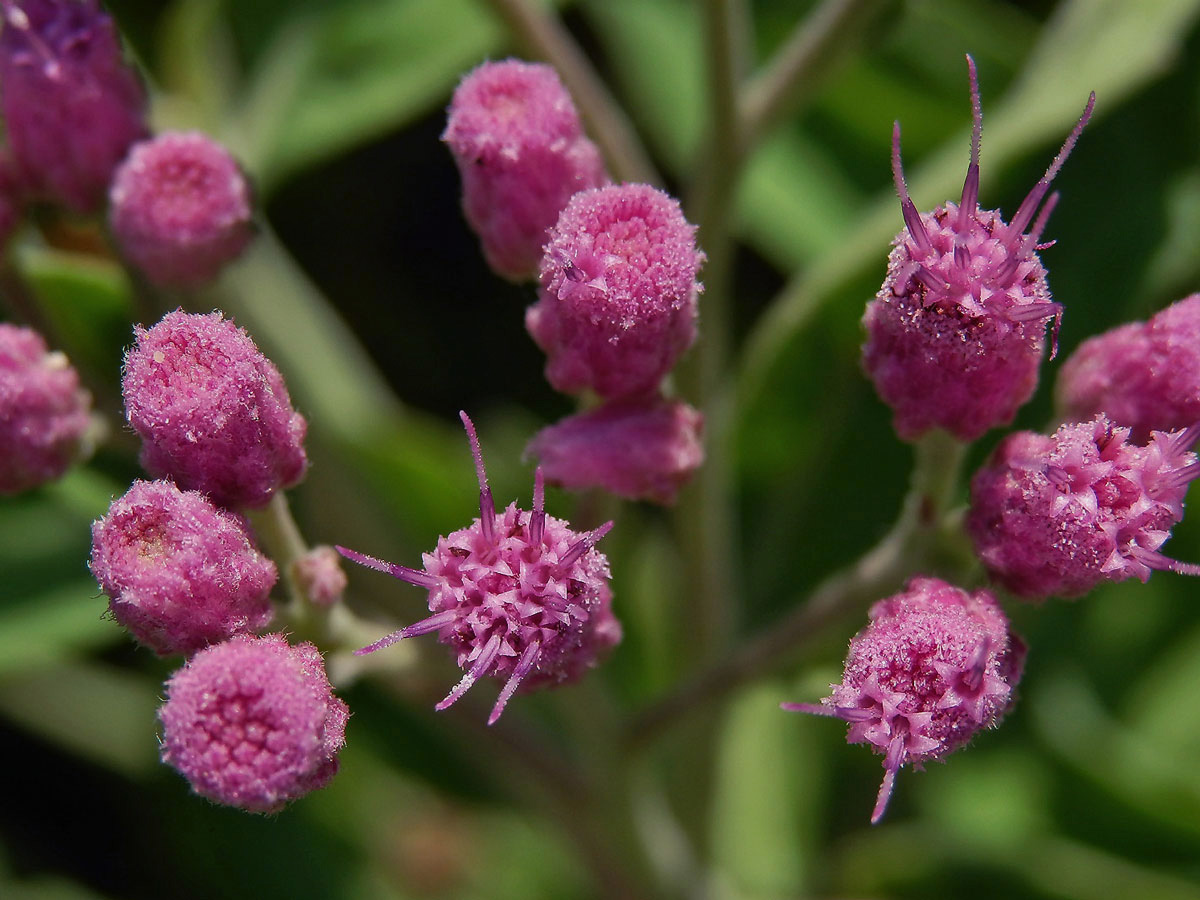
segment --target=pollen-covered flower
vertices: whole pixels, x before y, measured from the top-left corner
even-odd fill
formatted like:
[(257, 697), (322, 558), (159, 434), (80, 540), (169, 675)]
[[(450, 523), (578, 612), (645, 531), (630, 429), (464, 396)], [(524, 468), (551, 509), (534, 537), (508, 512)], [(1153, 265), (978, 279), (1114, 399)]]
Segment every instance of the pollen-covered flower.
[(563, 683), (577, 678), (620, 639), (620, 628), (611, 614), (608, 561), (594, 546), (611, 529), (611, 522), (587, 534), (573, 531), (567, 522), (545, 514), (542, 472), (536, 475), (532, 513), (511, 505), (497, 514), (487, 481), (475, 429), (465, 413), (461, 413), (475, 459), (480, 490), (480, 516), (467, 527), (439, 539), (435, 551), (423, 555), (423, 571), (395, 565), (339, 547), (345, 557), (428, 590), (429, 617), (393, 633), (357, 653), (369, 653), (408, 637), (437, 631), (440, 642), (449, 645), (465, 676), (435, 708), (444, 710), (459, 699), (477, 680), (488, 675), (505, 681), (488, 721), (495, 722), (516, 690)]
[(1200, 575), (1200, 567), (1171, 560), (1158, 551), (1182, 517), (1187, 484), (1200, 473), (1196, 455), (1188, 450), (1200, 435), (1200, 424), (1178, 432), (1154, 432), (1145, 447), (1129, 443), (1129, 430), (1099, 415), (1091, 422), (1062, 425), (1051, 437), (1024, 431), (1007, 437), (973, 479), (967, 527), (978, 554), (993, 578), (1014, 593), (1029, 599), (1079, 596), (1105, 581), (1120, 581), (1132, 576), (1146, 582), (1153, 568)]
[(111, 505), (107, 515), (93, 523), (90, 569), (109, 598), (110, 613), (140, 642), (162, 655), (191, 653), (207, 645), (264, 627), (273, 617), (268, 596), (278, 577), (274, 563), (257, 550), (246, 521), (237, 514), (215, 507), (202, 493), (180, 490), (169, 481), (138, 481)]
[(1129, 428), (1131, 441), (1145, 444), (1153, 431), (1180, 430), (1200, 420), (1200, 294), (1193, 294), (1158, 312), (1146, 322), (1129, 323), (1084, 341), (1060, 368), (1056, 385), (1057, 406), (1064, 421), (1084, 421), (1102, 412), (1112, 422)]
[(151, 328), (135, 327), (136, 345), (126, 355), (122, 386), (129, 423), (144, 441), (140, 461), (152, 474), (171, 477), (183, 488), (204, 491), (222, 506), (265, 506), (276, 489), (292, 486), (303, 477), (308, 463), (303, 444), (307, 422), (294, 409), (279, 370), (259, 351), (247, 333), (217, 312), (206, 315), (188, 314), (176, 309)]
[(196, 287), (214, 279), (226, 264), (239, 256), (253, 235), (251, 191), (240, 167), (226, 149), (210, 137), (198, 132), (168, 132), (135, 145), (116, 172), (111, 186), (109, 215), (112, 232), (125, 256), (155, 285), (166, 287)]
[(695, 228), (686, 221), (676, 200), (649, 185), (622, 184), (581, 192), (572, 197), (552, 230), (541, 264), (539, 301), (527, 310), (526, 327), (537, 344), (547, 353), (546, 377), (557, 390), (571, 394), (589, 388), (608, 400), (650, 394), (696, 337), (698, 271), (705, 257), (695, 247)]
[(548, 231), (573, 193), (608, 182), (598, 149), (584, 134), (576, 109), (553, 67), (511, 59), (500, 62), (485, 62), (465, 76), (454, 93), (443, 138), (452, 152), (463, 183), (463, 208), (469, 223), (480, 238), (490, 268), (514, 282), (534, 279)]
[(31, 329), (0, 322), (0, 494), (17, 493), (58, 478), (79, 456), (90, 421), (90, 396), (80, 385), (78, 375), (61, 352), (50, 352), (41, 336)]
[(242, 635), (199, 652), (166, 683), (167, 700), (158, 713), (163, 726), (162, 759), (185, 776), (196, 793), (220, 804), (260, 813), (275, 813), (291, 801), (326, 785), (338, 771), (337, 755), (345, 742), (345, 728), (349, 713), (347, 705), (333, 694), (319, 650), (309, 642), (290, 647), (282, 634), (257, 637)]
[(939, 760), (967, 743), (977, 731), (995, 726), (1012, 703), (1014, 689), (1022, 673), (1025, 645), (1010, 632), (1007, 618), (989, 591), (969, 593), (936, 578), (914, 577), (903, 592), (875, 603), (869, 613), (870, 623), (851, 640), (842, 680), (820, 704), (784, 703), (783, 709), (841, 718), (849, 724), (847, 742), (867, 744), (884, 757), (885, 772), (871, 820), (873, 824), (882, 817), (892, 793), (897, 772), (906, 763), (920, 768), (925, 761)]
[(3, 28), (0, 32), (0, 100), (7, 139), (23, 187), (36, 197), (51, 200), (81, 212), (94, 212), (102, 205), (113, 171), (132, 143), (145, 135), (145, 93), (135, 72), (124, 61), (115, 25), (94, 0), (7, 0), (3, 4)]
[(892, 166), (906, 227), (895, 239), (884, 284), (863, 317), (867, 335), (862, 361), (881, 398), (892, 408), (894, 426), (901, 439), (914, 440), (933, 427), (941, 427), (963, 441), (975, 440), (993, 426), (1008, 424), (1036, 387), (1047, 322), (1061, 317), (1061, 306), (1051, 300), (1044, 269), (1036, 253), (1048, 217), (1057, 201), (1057, 193), (1041, 204), (1092, 112), (1095, 94), (1049, 169), (1024, 200), (1010, 224), (995, 210), (983, 210), (978, 206), (980, 144), (982, 117), (974, 62), (968, 57), (974, 124), (970, 162), (959, 204), (948, 203), (920, 216), (908, 194), (901, 169), (898, 122), (893, 133)]

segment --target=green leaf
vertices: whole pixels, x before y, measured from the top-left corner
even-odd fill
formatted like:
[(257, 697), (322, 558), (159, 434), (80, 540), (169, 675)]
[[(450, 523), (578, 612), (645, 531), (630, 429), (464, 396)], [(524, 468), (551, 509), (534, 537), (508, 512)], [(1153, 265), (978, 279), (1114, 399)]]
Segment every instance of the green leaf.
[(124, 632), (113, 623), (102, 618), (107, 606), (94, 581), (88, 578), (48, 590), (17, 605), (0, 608), (0, 677), (8, 677), (32, 668), (56, 662), (125, 639)]

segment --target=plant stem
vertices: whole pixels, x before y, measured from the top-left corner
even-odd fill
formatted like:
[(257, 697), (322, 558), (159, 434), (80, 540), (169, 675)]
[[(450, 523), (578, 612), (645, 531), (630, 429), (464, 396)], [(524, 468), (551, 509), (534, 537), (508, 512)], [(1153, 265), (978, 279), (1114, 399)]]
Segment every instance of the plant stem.
[(261, 510), (250, 510), (248, 514), (255, 531), (279, 569), (290, 601), (289, 617), (303, 618), (306, 610), (314, 606), (301, 587), (294, 574), (294, 565), (309, 549), (291, 512), (285, 491), (277, 489), (266, 507)]

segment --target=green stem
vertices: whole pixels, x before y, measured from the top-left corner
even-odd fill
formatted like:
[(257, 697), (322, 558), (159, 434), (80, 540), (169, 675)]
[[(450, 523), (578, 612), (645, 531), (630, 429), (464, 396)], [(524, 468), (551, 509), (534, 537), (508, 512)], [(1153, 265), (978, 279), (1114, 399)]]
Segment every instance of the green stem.
[(284, 490), (277, 490), (266, 507), (261, 510), (250, 510), (247, 514), (257, 535), (280, 571), (290, 601), (289, 616), (295, 619), (303, 619), (307, 611), (315, 606), (305, 594), (295, 575), (294, 566), (309, 549), (291, 512), (289, 503)]

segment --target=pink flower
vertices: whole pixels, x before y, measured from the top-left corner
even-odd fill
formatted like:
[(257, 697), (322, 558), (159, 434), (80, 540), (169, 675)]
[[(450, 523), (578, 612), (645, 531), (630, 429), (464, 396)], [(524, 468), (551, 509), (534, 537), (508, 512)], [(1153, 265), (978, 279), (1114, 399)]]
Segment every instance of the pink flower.
[(551, 232), (541, 264), (539, 302), (527, 309), (526, 326), (534, 340), (547, 354), (546, 377), (556, 389), (570, 394), (589, 388), (607, 399), (636, 397), (657, 391), (661, 380), (696, 337), (698, 271), (705, 257), (695, 248), (694, 227), (686, 222), (676, 200), (648, 185), (622, 184), (581, 192), (572, 197)]
[(464, 77), (454, 94), (443, 139), (452, 152), (463, 182), (463, 207), (467, 219), (480, 238), (490, 268), (514, 282), (534, 279), (548, 231), (573, 193), (608, 182), (598, 148), (585, 136), (573, 103), (552, 67), (510, 59), (502, 62), (485, 62)]
[(612, 616), (608, 561), (594, 546), (611, 529), (611, 522), (590, 533), (575, 533), (566, 522), (545, 514), (541, 471), (536, 478), (532, 513), (510, 506), (497, 515), (487, 480), (474, 427), (465, 413), (461, 413), (474, 453), (480, 490), (480, 517), (467, 527), (439, 539), (435, 551), (423, 555), (423, 571), (385, 562), (338, 546), (345, 557), (429, 590), (429, 617), (393, 633), (357, 653), (369, 653), (411, 636), (437, 631), (440, 641), (450, 646), (465, 676), (436, 708), (442, 710), (455, 703), (480, 677), (491, 676), (506, 681), (488, 721), (494, 724), (516, 690), (564, 683), (577, 678), (620, 640), (620, 627)]
[(981, 210), (978, 205), (979, 173), (978, 160), (982, 121), (974, 62), (968, 56), (974, 123), (971, 157), (959, 205), (948, 202), (922, 217), (908, 195), (901, 169), (898, 122), (893, 133), (893, 171), (906, 227), (895, 239), (884, 284), (863, 317), (867, 335), (862, 363), (882, 399), (893, 409), (894, 427), (901, 438), (913, 441), (931, 428), (941, 427), (963, 441), (975, 440), (993, 426), (1007, 424), (1036, 388), (1046, 322), (1061, 316), (1061, 306), (1051, 301), (1045, 271), (1037, 255), (1041, 234), (1058, 197), (1054, 193), (1038, 213), (1051, 184), (1092, 113), (1094, 96), (1050, 168), (1025, 199), (1009, 225), (996, 210)]
[(1022, 673), (1025, 645), (1010, 633), (1007, 617), (987, 590), (970, 594), (934, 577), (912, 577), (903, 592), (875, 603), (869, 613), (870, 623), (852, 639), (841, 684), (831, 685), (832, 693), (819, 704), (785, 703), (783, 709), (841, 718), (850, 724), (846, 741), (867, 744), (884, 757), (885, 774), (871, 821), (876, 824), (885, 812), (899, 768), (940, 759), (969, 742), (977, 731), (996, 726), (1013, 701), (1012, 693)]
[(338, 771), (337, 753), (345, 744), (344, 732), (349, 712), (345, 703), (333, 695), (319, 651), (309, 642), (290, 647), (282, 634), (261, 637), (239, 636), (198, 653), (166, 683), (168, 698), (158, 713), (164, 728), (162, 758), (187, 779), (196, 793), (221, 804), (261, 813), (275, 813), (291, 801), (326, 785)]
[(332, 605), (340, 600), (347, 586), (347, 577), (341, 566), (339, 554), (332, 546), (320, 545), (312, 548), (294, 562), (292, 572), (304, 595), (315, 604), (322, 606)]

